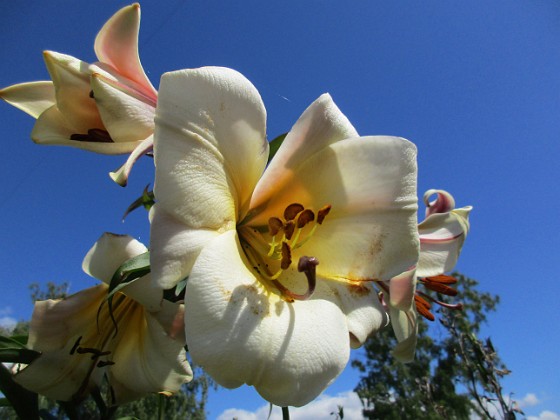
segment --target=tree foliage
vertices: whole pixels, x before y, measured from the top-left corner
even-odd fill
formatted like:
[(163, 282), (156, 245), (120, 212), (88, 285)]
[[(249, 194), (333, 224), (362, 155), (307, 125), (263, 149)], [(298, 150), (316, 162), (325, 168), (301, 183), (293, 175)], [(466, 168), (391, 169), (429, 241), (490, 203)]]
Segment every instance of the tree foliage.
[[(462, 310), (452, 310), (441, 307), (438, 311), (439, 322), (429, 323), (421, 317), (419, 324), (417, 349), (415, 359), (412, 363), (404, 364), (394, 359), (390, 350), (396, 346), (396, 339), (389, 327), (368, 340), (364, 347), (365, 353), (363, 360), (355, 360), (352, 364), (362, 372), (361, 379), (355, 390), (364, 402), (364, 417), (371, 419), (468, 419), (474, 413), (486, 418), (496, 418), (515, 419), (515, 412), (521, 412), (503, 398), (499, 379), (509, 372), (500, 360), (489, 338), (484, 343), (477, 338), (481, 325), (487, 322), (487, 315), (496, 309), (500, 297), (477, 291), (478, 281), (456, 273), (459, 300), (462, 304)], [(434, 299), (441, 300), (442, 296), (435, 294)]]

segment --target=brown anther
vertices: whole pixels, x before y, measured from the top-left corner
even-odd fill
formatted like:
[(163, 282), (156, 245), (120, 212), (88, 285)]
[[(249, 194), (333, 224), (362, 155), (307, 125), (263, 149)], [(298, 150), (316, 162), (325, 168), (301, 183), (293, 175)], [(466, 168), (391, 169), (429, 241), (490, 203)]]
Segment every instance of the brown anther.
[(322, 224), (326, 216), (327, 216), (331, 209), (331, 205), (325, 205), (318, 211), (317, 218), (317, 222), (320, 226)]
[(284, 224), (284, 231), (286, 239), (290, 240), (292, 237), (294, 233), (295, 229), (295, 223), (291, 220)]
[(289, 221), (294, 220), (297, 215), (304, 210), (304, 206), (301, 204), (297, 203), (293, 203), (286, 207), (285, 211), (284, 212), (284, 217), (286, 221)]
[(95, 365), (99, 368), (105, 367), (106, 366), (110, 366), (115, 364), (115, 362), (111, 361), (98, 361), (97, 365)]
[(304, 256), (299, 259), (298, 264), (298, 271), (302, 272), (306, 275), (308, 282), (308, 291), (306, 294), (307, 297), (310, 297), (313, 293), (316, 286), (316, 267), (319, 263), (318, 258)]
[(457, 279), (451, 276), (441, 274), (443, 275), (438, 275), (434, 276), (426, 277), (423, 279), (424, 281), (435, 282), (448, 285), (457, 283)]
[(302, 228), (307, 224), (315, 219), (315, 216), (312, 210), (308, 209), (306, 209), (300, 213), (297, 219), (297, 227), (301, 229)]
[(94, 99), (94, 93), (92, 89), (89, 93), (89, 97), (93, 99)]
[(415, 303), (417, 312), (425, 318), (431, 321), (435, 321), (435, 316), (430, 312), (431, 304), (427, 301), (421, 297), (415, 294), (414, 299)]
[(431, 282), (427, 281), (429, 282), (422, 281), (422, 282), (427, 289), (449, 296), (456, 296), (458, 292), (457, 291), (457, 290), (446, 285), (441, 283)]
[(76, 341), (75, 343), (70, 351), (70, 355), (73, 355), (76, 351), (78, 348), (82, 338), (82, 336), (80, 336)]
[(268, 221), (268, 227), (269, 233), (271, 236), (275, 236), (283, 227), (283, 223), (279, 218), (275, 217), (271, 217)]
[(71, 134), (70, 138), (71, 140), (82, 141), (94, 142), (101, 143), (112, 143), (114, 142), (107, 131), (100, 129), (89, 129), (87, 134)]
[(291, 249), (288, 243), (283, 241), (282, 246), (282, 253), (281, 268), (282, 270), (286, 270), (290, 266), (292, 261), (291, 258)]
[(98, 349), (92, 348), (79, 347), (75, 350), (78, 354), (82, 354), (91, 353), (92, 355), (92, 360), (93, 360), (99, 357), (108, 355), (112, 352), (108, 351), (102, 351)]

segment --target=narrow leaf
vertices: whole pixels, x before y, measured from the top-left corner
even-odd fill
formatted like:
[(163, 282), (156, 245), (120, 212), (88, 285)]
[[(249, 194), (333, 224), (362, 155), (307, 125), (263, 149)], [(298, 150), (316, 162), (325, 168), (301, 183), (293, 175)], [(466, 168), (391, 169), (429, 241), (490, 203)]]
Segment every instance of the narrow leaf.
[(0, 348), (0, 363), (22, 363), (29, 364), (38, 357), (41, 353), (36, 351), (24, 348)]
[(287, 133), (285, 133), (278, 136), (269, 142), (269, 152), (268, 163), (271, 163), (270, 162), (277, 152), (284, 140), (287, 135)]
[(133, 211), (143, 206), (148, 211), (155, 203), (155, 197), (153, 191), (148, 190), (149, 185), (147, 185), (144, 190), (142, 195), (138, 198), (132, 203), (130, 205), (126, 210), (122, 218), (123, 222), (127, 216)]
[(39, 417), (38, 406), (38, 398), (37, 394), (27, 390), (15, 382), (9, 370), (2, 364), (0, 364), (0, 391), (11, 404), (17, 415), (22, 419), (36, 419)]

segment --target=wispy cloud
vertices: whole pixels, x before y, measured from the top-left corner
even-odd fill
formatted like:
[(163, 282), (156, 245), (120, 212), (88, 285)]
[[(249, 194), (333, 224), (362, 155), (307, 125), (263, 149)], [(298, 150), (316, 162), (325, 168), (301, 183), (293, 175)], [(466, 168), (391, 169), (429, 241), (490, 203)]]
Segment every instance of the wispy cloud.
[(541, 402), (536, 395), (536, 394), (532, 393), (528, 393), (521, 399), (516, 401), (521, 408), (534, 406), (540, 404)]
[[(344, 420), (362, 420), (362, 404), (357, 394), (351, 391), (348, 391), (334, 396), (322, 395), (311, 403), (303, 407), (297, 408), (290, 408), (290, 418), (293, 420), (333, 420), (336, 418), (335, 413), (338, 413), (338, 406), (342, 406), (344, 410)], [(230, 420), (234, 419), (241, 420), (258, 420), (267, 419), (270, 410), (269, 405), (265, 405), (253, 412), (234, 408), (226, 410), (218, 417), (218, 420)], [(274, 407), (269, 420), (282, 420), (282, 415), (280, 407)]]
[(11, 332), (15, 327), (17, 323), (17, 321), (15, 318), (7, 316), (2, 316), (4, 317), (0, 317), (0, 327), (1, 327)]
[(540, 413), (539, 416), (529, 416), (528, 415), (527, 420), (560, 420), (560, 415), (556, 413), (551, 411), (545, 410)]

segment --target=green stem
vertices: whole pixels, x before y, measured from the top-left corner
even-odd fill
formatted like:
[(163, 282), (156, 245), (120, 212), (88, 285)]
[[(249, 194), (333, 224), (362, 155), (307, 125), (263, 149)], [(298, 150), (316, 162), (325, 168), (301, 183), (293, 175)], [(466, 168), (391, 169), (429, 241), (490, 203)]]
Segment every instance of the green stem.
[(283, 420), (290, 420), (289, 409), (288, 407), (282, 407), (282, 410)]

